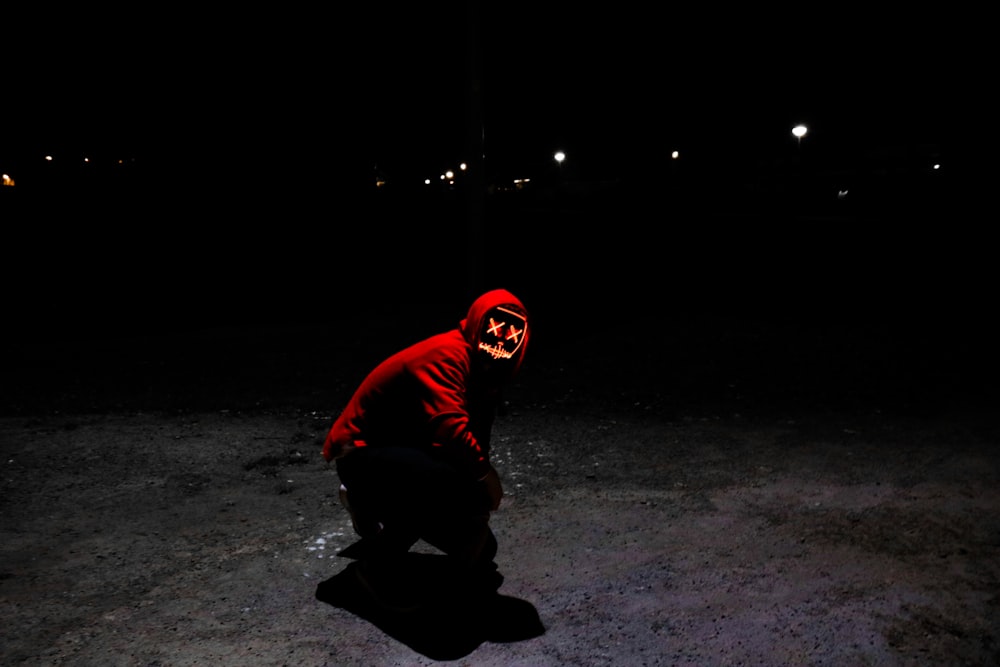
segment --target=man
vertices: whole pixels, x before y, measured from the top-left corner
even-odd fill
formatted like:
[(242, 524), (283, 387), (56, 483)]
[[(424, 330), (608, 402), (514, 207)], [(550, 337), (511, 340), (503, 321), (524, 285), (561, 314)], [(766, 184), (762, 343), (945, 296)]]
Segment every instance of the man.
[(324, 459), (336, 462), (342, 504), (348, 509), (360, 540), (361, 580), (371, 589), (382, 583), (382, 595), (391, 594), (393, 573), (399, 573), (401, 559), (420, 538), (446, 554), (467, 591), (493, 593), (503, 581), (493, 561), (498, 545), (489, 525), (490, 513), (499, 507), (503, 493), (500, 478), (490, 462), (490, 435), (503, 388), (520, 369), (529, 338), (528, 314), (522, 302), (510, 292), (498, 288), (478, 296), (456, 328), (440, 333), (395, 353), (380, 364), (365, 378), (326, 436), (323, 448)]

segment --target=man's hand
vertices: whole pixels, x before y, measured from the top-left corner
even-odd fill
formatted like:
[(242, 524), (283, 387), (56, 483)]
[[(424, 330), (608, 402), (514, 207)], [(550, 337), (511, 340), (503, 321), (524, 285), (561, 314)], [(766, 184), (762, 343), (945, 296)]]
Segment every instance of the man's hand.
[(498, 510), (503, 494), (502, 486), (498, 474), (495, 469), (491, 467), (488, 473), (480, 480), (484, 485), (490, 504), (490, 511)]

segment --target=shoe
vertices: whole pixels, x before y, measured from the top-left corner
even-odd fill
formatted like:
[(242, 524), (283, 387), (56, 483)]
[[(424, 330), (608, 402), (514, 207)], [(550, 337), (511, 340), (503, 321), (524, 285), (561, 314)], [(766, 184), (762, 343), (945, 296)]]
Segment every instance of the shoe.
[(468, 579), (467, 590), (468, 594), (474, 597), (486, 597), (495, 595), (504, 582), (504, 577), (498, 570), (496, 563), (492, 562), (487, 565), (479, 567), (469, 573)]
[(483, 592), (491, 593), (496, 593), (502, 585), (504, 581), (504, 577), (496, 568), (495, 563), (491, 570), (480, 573), (476, 580), (476, 587)]
[(441, 579), (443, 586), (442, 591), (445, 597), (462, 604), (472, 603), (479, 604), (498, 595), (498, 590), (504, 582), (504, 576), (500, 574), (495, 563), (471, 569), (454, 570), (444, 575)]

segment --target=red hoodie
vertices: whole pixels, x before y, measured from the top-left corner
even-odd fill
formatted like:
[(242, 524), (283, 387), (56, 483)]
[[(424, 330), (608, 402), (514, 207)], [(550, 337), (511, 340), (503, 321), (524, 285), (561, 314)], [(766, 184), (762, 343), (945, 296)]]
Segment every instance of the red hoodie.
[(457, 328), (435, 335), (398, 352), (379, 364), (363, 381), (331, 428), (324, 442), (323, 455), (328, 462), (358, 447), (386, 445), (416, 447), (443, 458), (479, 479), (488, 473), (490, 434), (499, 399), (500, 382), (479, 370), (487, 354), (480, 351), (482, 341), (486, 329), (492, 329), (494, 309), (500, 307), (520, 314), (524, 321), (521, 330), (512, 330), (517, 336), (517, 354), (511, 358), (504, 379), (509, 379), (520, 367), (528, 339), (527, 313), (521, 301), (507, 290), (498, 289), (487, 292), (476, 299)]

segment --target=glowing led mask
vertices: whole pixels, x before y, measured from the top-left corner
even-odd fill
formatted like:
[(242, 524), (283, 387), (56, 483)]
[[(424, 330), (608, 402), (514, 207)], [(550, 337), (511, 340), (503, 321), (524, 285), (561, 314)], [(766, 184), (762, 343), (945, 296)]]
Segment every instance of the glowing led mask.
[(496, 360), (505, 360), (514, 358), (519, 352), (525, 341), (527, 334), (527, 323), (525, 317), (514, 311), (500, 306), (491, 310), (484, 319), (478, 349)]

